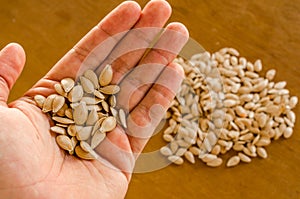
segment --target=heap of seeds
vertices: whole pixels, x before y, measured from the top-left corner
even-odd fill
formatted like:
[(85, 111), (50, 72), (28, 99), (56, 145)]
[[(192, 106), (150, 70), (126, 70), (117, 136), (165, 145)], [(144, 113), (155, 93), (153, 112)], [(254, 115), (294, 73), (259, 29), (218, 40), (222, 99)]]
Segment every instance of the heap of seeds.
[(40, 95), (36, 95), (34, 98), (37, 104), (42, 110), (45, 113), (49, 113), (55, 125), (51, 127), (51, 131), (57, 134), (56, 141), (60, 148), (65, 149), (71, 156), (76, 154), (79, 158), (90, 160), (97, 159), (98, 155), (94, 150), (106, 137), (106, 133), (112, 131), (116, 126), (118, 121), (126, 129), (126, 116), (123, 109), (116, 110), (116, 95), (120, 90), (120, 86), (110, 84), (113, 76), (111, 65), (107, 65), (102, 71), (98, 78), (94, 71), (90, 70), (85, 71), (83, 75), (79, 77), (79, 81), (75, 82), (72, 78), (65, 78), (61, 80), (61, 82), (54, 85), (57, 94), (52, 94), (47, 97)]
[(275, 69), (268, 70), (264, 76), (260, 76), (262, 65), (261, 61), (257, 60), (254, 64), (248, 61), (243, 57), (239, 57), (239, 52), (232, 48), (224, 48), (213, 54), (206, 52), (192, 56), (191, 59), (186, 61), (182, 58), (178, 58), (174, 61), (178, 63), (184, 68), (186, 77), (182, 83), (181, 88), (168, 111), (166, 115), (166, 119), (168, 126), (164, 131), (163, 139), (170, 144), (161, 148), (161, 153), (166, 156), (172, 162), (179, 165), (184, 162), (183, 155), (190, 163), (195, 163), (195, 156), (211, 167), (216, 167), (222, 164), (223, 160), (220, 156), (231, 150), (235, 150), (236, 154), (227, 160), (226, 167), (232, 167), (242, 162), (249, 163), (255, 157), (267, 158), (267, 153), (265, 147), (269, 145), (273, 140), (277, 140), (281, 137), (288, 138), (292, 136), (296, 115), (292, 110), (296, 105), (299, 99), (295, 96), (291, 97), (289, 91), (285, 87), (287, 82), (283, 81), (275, 83), (273, 80), (276, 73)]

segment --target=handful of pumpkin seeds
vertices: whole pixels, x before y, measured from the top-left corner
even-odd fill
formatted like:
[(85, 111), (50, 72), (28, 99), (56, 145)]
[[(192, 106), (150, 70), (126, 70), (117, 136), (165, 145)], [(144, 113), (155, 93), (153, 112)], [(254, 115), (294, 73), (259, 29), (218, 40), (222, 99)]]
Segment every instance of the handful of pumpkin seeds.
[(113, 71), (111, 65), (107, 64), (98, 77), (93, 70), (86, 70), (83, 75), (79, 77), (79, 81), (75, 82), (72, 78), (63, 78), (60, 83), (55, 84), (54, 87), (57, 93), (45, 97), (41, 95), (35, 95), (34, 100), (44, 113), (49, 113), (55, 125), (51, 127), (51, 131), (57, 134), (56, 141), (60, 148), (64, 149), (71, 155), (76, 155), (80, 158), (88, 160), (97, 159), (98, 155), (94, 150), (105, 138), (107, 133), (113, 130), (117, 125), (117, 123), (126, 128), (126, 112), (122, 109), (116, 110), (117, 101), (115, 96), (120, 90), (120, 86), (111, 84), (113, 76)]

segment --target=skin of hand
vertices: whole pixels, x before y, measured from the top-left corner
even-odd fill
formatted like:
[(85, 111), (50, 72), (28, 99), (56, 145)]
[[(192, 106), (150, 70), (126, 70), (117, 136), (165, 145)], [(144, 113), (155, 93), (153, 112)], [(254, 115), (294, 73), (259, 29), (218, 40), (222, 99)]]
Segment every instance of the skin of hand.
[[(73, 156), (68, 155), (57, 146), (54, 134), (49, 131), (51, 125), (53, 125), (49, 117), (38, 108), (33, 101), (33, 95), (40, 94), (46, 96), (55, 92), (52, 86), (66, 76), (75, 78), (81, 64), (86, 60), (93, 49), (106, 39), (118, 33), (138, 28), (151, 27), (160, 28), (164, 26), (171, 14), (171, 7), (166, 1), (158, 0), (149, 1), (142, 11), (137, 2), (131, 1), (123, 2), (110, 13), (72, 48), (58, 63), (21, 98), (7, 105), (7, 101), (10, 90), (20, 74), (25, 64), (25, 54), (23, 49), (20, 45), (13, 43), (9, 44), (0, 51), (0, 198), (10, 199), (21, 198), (25, 199), (64, 198), (85, 198), (89, 199), (96, 198), (124, 198), (127, 190), (135, 160), (142, 150), (160, 120), (163, 116), (180, 85), (183, 75), (183, 68), (171, 62), (177, 54), (159, 50), (151, 49), (142, 59), (145, 49), (126, 54), (114, 60), (112, 66), (114, 73), (113, 82), (121, 82), (121, 96), (126, 96), (126, 89), (135, 84), (128, 84), (122, 79), (128, 71), (138, 68), (140, 64), (155, 63), (163, 66), (163, 71), (154, 72), (148, 77), (161, 84), (142, 85), (130, 98), (128, 111), (129, 113), (128, 128), (124, 129), (119, 126), (107, 135), (105, 141), (98, 146), (97, 151), (105, 161), (91, 161), (81, 160)], [(172, 45), (178, 53), (188, 39), (188, 32), (182, 23), (169, 23), (155, 45)], [(101, 51), (101, 56), (106, 56), (105, 60), (110, 60), (108, 55), (134, 41), (146, 40), (129, 33), (116, 41), (114, 46)], [(136, 136), (138, 130), (135, 124), (142, 126), (149, 125), (142, 136)], [(181, 40), (167, 35), (167, 30), (171, 30), (181, 34)], [(133, 74), (130, 81), (140, 82), (143, 77)], [(160, 111), (152, 112), (151, 107), (155, 104), (160, 104)], [(150, 41), (154, 39), (148, 35), (146, 39)], [(162, 84), (169, 84), (167, 89)]]

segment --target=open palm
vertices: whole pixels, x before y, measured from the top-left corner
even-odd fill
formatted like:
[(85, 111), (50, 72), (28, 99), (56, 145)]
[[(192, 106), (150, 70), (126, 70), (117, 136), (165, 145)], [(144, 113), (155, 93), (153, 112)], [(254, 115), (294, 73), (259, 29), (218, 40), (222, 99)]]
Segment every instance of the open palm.
[[(96, 54), (92, 53), (95, 48), (112, 36), (132, 29), (148, 27), (163, 27), (172, 12), (167, 2), (155, 0), (148, 3), (142, 11), (137, 3), (128, 1), (121, 4), (109, 14), (60, 60), (42, 79), (21, 98), (7, 105), (7, 99), (11, 88), (21, 72), (25, 62), (25, 54), (22, 48), (16, 44), (8, 44), (0, 53), (0, 198), (31, 198), (123, 198), (127, 190), (135, 160), (145, 145), (149, 137), (162, 117), (180, 84), (182, 75), (181, 68), (171, 62), (187, 40), (188, 34), (184, 26), (178, 23), (170, 23), (157, 41), (154, 47), (169, 45), (172, 52), (162, 50), (152, 49), (144, 56), (145, 50), (144, 46), (154, 39), (155, 34), (135, 34), (129, 32), (114, 40), (114, 45), (108, 46)], [(33, 95), (40, 94), (46, 96), (54, 92), (53, 85), (65, 77), (75, 77), (86, 60), (90, 63), (101, 60), (100, 67), (96, 71), (113, 59), (112, 66), (114, 73), (113, 83), (121, 83), (121, 92), (118, 97), (121, 104), (126, 103), (122, 99), (128, 98), (126, 91), (138, 86), (135, 92), (131, 94), (128, 106), (129, 117), (128, 126), (125, 130), (118, 126), (114, 131), (110, 132), (105, 140), (98, 146), (97, 151), (104, 161), (86, 161), (68, 155), (59, 148), (55, 141), (55, 135), (49, 132), (52, 122), (33, 102)], [(143, 71), (147, 78), (139, 73), (132, 73), (133, 70), (141, 65), (156, 63), (164, 67), (157, 70), (147, 69)], [(120, 51), (133, 43), (140, 45), (140, 49), (126, 54), (114, 59), (114, 52)], [(180, 33), (181, 37), (175, 34), (168, 34), (168, 29)], [(153, 105), (159, 105), (160, 109), (152, 110)], [(131, 81), (125, 81), (127, 76)], [(159, 82), (152, 84), (148, 82)]]

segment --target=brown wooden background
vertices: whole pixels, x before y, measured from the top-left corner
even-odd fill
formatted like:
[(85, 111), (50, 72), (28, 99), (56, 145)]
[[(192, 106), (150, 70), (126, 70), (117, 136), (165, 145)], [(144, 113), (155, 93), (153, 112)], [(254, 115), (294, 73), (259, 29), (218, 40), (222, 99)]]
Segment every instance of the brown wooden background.
[[(233, 0), (224, 1), (220, 0), (170, 0), (173, 10), (171, 21), (181, 21), (188, 27), (191, 37), (200, 43), (207, 50), (212, 52), (220, 48), (229, 46), (237, 49), (249, 60), (254, 61), (258, 58), (263, 59), (264, 69), (276, 68), (278, 72), (276, 80), (286, 80), (293, 95), (300, 95), (299, 77), (300, 73), (298, 69), (300, 61), (300, 0), (265, 0), (261, 1)], [(126, 198), (130, 199), (139, 198), (147, 199), (182, 198), (198, 198), (217, 199), (221, 198), (246, 199), (254, 198), (291, 199), (300, 199), (300, 144), (299, 119), (297, 123), (292, 138), (288, 140), (280, 140), (267, 147), (269, 158), (265, 160), (254, 158), (251, 164), (243, 164), (237, 167), (229, 169), (223, 167), (214, 169), (208, 168), (198, 161), (193, 165), (187, 163), (182, 166), (172, 166), (153, 172), (141, 174), (134, 174)], [(110, 1), (102, 0), (79, 0), (75, 1), (65, 0), (1, 0), (0, 5), (0, 48), (12, 41), (18, 42), (25, 48), (27, 55), (27, 61), (26, 66), (18, 82), (13, 89), (10, 99), (15, 99), (20, 96), (50, 69), (84, 34), (121, 1), (117, 0)], [(154, 151), (164, 144), (161, 140), (160, 135), (155, 135), (144, 151)], [(146, 0), (138, 0), (141, 5), (145, 4)], [(299, 115), (299, 105), (295, 111)]]

